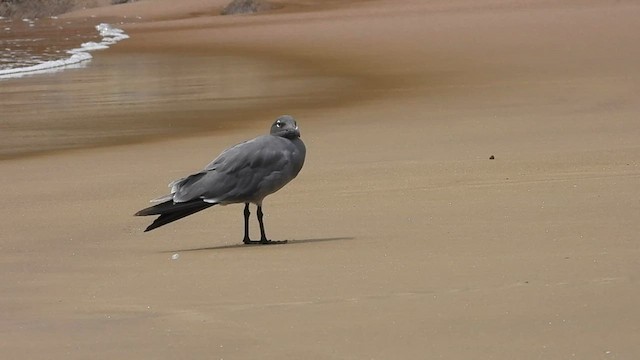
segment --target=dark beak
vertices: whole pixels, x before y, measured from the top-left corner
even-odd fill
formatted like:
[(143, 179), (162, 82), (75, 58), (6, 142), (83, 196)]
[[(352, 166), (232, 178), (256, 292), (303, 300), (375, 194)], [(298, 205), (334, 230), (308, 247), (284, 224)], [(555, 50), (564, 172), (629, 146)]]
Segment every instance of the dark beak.
[(292, 139), (298, 137), (300, 137), (300, 132), (297, 126), (296, 127), (295, 129), (290, 129), (286, 130), (286, 134), (285, 137)]

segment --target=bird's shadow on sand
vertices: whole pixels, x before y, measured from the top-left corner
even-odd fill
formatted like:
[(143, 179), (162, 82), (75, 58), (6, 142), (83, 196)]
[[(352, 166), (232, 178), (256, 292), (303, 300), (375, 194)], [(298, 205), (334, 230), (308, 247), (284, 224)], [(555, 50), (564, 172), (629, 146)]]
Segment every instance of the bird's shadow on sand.
[(181, 249), (172, 250), (168, 251), (162, 251), (162, 253), (175, 253), (184, 252), (201, 251), (220, 250), (242, 248), (249, 248), (281, 246), (304, 244), (320, 242), (351, 240), (356, 238), (354, 237), (333, 237), (331, 238), (313, 238), (309, 239), (289, 240), (285, 243), (284, 242), (265, 245), (263, 244), (246, 244), (242, 243), (227, 245), (197, 248)]

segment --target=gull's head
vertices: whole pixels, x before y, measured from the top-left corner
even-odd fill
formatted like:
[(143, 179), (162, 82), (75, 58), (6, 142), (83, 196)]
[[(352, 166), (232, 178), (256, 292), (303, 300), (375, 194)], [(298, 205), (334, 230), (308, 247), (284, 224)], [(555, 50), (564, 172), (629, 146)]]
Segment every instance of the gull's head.
[(278, 117), (271, 127), (270, 134), (276, 136), (292, 139), (300, 137), (300, 132), (298, 128), (297, 124), (295, 120), (292, 116), (288, 115), (283, 115)]

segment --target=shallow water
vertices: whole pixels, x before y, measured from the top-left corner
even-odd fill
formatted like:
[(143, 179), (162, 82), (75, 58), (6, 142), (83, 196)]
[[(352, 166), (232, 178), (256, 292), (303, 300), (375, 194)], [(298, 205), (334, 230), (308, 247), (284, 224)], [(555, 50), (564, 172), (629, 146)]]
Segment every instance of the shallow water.
[(57, 20), (52, 18), (43, 20), (5, 20), (3, 36), (0, 40), (0, 46), (4, 47), (0, 52), (0, 81), (8, 79), (53, 72), (58, 72), (68, 68), (78, 68), (86, 66), (86, 62), (92, 59), (90, 52), (106, 49), (129, 37), (124, 31), (109, 24), (101, 23), (93, 26), (92, 32), (87, 27), (88, 23), (93, 25), (94, 21), (82, 20), (75, 22)]
[(70, 21), (51, 18), (43, 19), (0, 19), (0, 72), (5, 70), (31, 66), (50, 61), (60, 60), (69, 57), (66, 51), (79, 47), (82, 43), (92, 41), (99, 41), (100, 36), (94, 27), (97, 22), (89, 20), (82, 20)]

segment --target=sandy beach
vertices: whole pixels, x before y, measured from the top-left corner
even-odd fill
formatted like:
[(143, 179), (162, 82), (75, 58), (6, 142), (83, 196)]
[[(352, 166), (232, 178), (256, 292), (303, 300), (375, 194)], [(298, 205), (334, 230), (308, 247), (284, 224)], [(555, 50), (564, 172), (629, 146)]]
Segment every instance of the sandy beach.
[[(226, 0), (146, 1), (66, 13), (69, 20), (92, 18), (120, 25), (132, 37), (99, 54), (84, 68), (0, 82), (3, 114), (0, 138), (0, 167), (5, 187), (0, 238), (0, 353), (10, 359), (640, 359), (640, 246), (640, 4), (633, 1), (402, 0), (350, 1), (289, 0), (276, 10), (245, 16), (218, 16)], [(200, 169), (226, 147), (266, 132), (280, 113), (296, 116), (308, 151), (304, 169), (294, 181), (264, 201), (267, 235), (290, 243), (271, 246), (242, 246), (242, 205), (213, 208), (154, 231), (142, 233), (151, 220), (132, 216), (153, 198), (164, 194), (170, 181)], [(259, 234), (253, 218), (251, 234)]]

